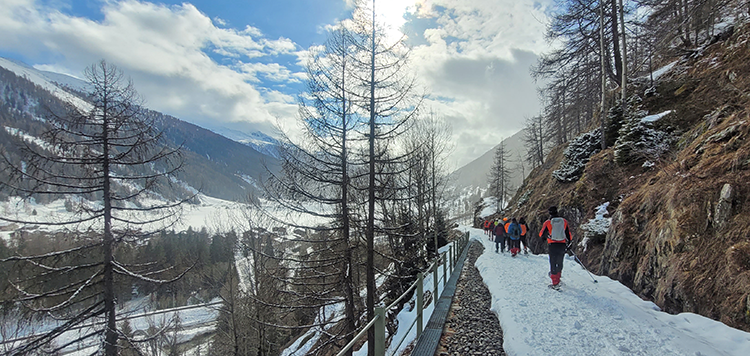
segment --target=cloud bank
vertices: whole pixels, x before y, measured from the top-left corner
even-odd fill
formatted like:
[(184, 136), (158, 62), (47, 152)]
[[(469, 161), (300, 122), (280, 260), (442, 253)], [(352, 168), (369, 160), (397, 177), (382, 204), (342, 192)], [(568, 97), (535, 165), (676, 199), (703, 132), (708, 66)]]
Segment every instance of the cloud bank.
[[(270, 133), (274, 123), (292, 131), (297, 110), (295, 97), (305, 78), (302, 66), (310, 44), (301, 45), (288, 38), (268, 39), (260, 28), (229, 28), (221, 18), (211, 18), (190, 3), (166, 5), (136, 0), (101, 0), (101, 15), (94, 19), (69, 14), (60, 1), (0, 0), (0, 50), (19, 54), (33, 60), (37, 68), (71, 74), (80, 77), (84, 68), (102, 59), (118, 66), (130, 76), (149, 107), (204, 126), (214, 126), (234, 122)], [(529, 68), (547, 47), (543, 37), (547, 12), (553, 0), (376, 0), (376, 7), (389, 24), (408, 33), (413, 44), (412, 67), (428, 94), (426, 104), (430, 110), (444, 117), (453, 127), (455, 150), (450, 160), (456, 168), (476, 158), (522, 128), (525, 118), (538, 114), (540, 109), (535, 84), (529, 74)], [(352, 0), (331, 0), (348, 7)]]
[(44, 69), (51, 69), (79, 76), (83, 68), (103, 58), (121, 68), (133, 79), (137, 89), (147, 100), (148, 107), (200, 124), (216, 122), (246, 121), (268, 128), (279, 119), (283, 122), (292, 120), (296, 111), (293, 98), (288, 95), (257, 85), (260, 81), (284, 83), (299, 81), (301, 75), (277, 63), (263, 63), (259, 60), (271, 60), (284, 55), (294, 56), (299, 47), (291, 39), (281, 38), (273, 40), (265, 38), (261, 30), (249, 26), (240, 30), (221, 27), (222, 21), (212, 20), (190, 3), (171, 6), (133, 0), (104, 2), (101, 10), (103, 18), (99, 21), (72, 16), (33, 0), (1, 0), (0, 5), (0, 47), (32, 57), (42, 57), (46, 52), (51, 63), (38, 65)]

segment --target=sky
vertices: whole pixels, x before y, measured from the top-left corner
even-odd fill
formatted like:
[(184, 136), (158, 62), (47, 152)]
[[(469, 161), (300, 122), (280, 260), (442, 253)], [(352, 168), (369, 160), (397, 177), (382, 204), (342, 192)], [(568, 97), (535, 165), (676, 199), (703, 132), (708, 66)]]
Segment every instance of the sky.
[[(275, 125), (287, 131), (296, 129), (296, 99), (305, 86), (304, 64), (310, 49), (325, 42), (327, 28), (350, 15), (354, 0), (202, 0), (180, 1), (109, 0), (0, 0), (0, 56), (24, 62), (38, 69), (63, 73), (81, 78), (84, 69), (102, 59), (119, 67), (130, 77), (149, 107), (210, 129), (226, 128), (273, 133)], [(462, 167), (523, 128), (526, 119), (540, 113), (537, 85), (528, 70), (551, 47), (544, 37), (552, 0), (376, 0), (377, 17), (392, 28), (408, 36), (414, 73), (427, 94), (425, 108), (446, 120), (452, 128), (453, 149), (448, 161), (451, 169)]]

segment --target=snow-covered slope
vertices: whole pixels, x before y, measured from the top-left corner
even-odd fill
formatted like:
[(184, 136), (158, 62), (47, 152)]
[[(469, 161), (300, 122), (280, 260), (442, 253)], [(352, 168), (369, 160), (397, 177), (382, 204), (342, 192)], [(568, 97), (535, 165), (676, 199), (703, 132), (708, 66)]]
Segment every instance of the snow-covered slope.
[[(216, 127), (209, 127), (209, 130), (235, 141), (251, 147), (259, 152), (272, 157), (280, 158), (277, 147), (279, 143), (277, 140), (264, 133), (247, 127), (242, 123), (234, 123), (235, 128), (231, 128), (226, 126)], [(231, 125), (232, 123), (227, 124)]]
[[(480, 187), (485, 188), (489, 185), (488, 176), (494, 161), (495, 152), (501, 143), (497, 145), (475, 160), (458, 169), (449, 175), (451, 179), (459, 190), (469, 187)], [(522, 184), (524, 178), (524, 174), (528, 174), (531, 169), (526, 168), (524, 173), (517, 162), (519, 157), (526, 157), (526, 151), (523, 141), (525, 131), (521, 130), (512, 136), (507, 138), (502, 141), (508, 154), (507, 158), (511, 161), (510, 172), (511, 170), (511, 188), (514, 190)]]
[[(60, 87), (56, 82), (78, 90), (85, 88), (86, 84), (82, 81), (78, 81), (74, 78), (58, 74), (48, 75), (51, 73), (40, 71), (21, 63), (0, 57), (0, 66), (14, 73), (20, 77), (24, 77), (28, 80), (52, 93), (56, 97), (72, 104), (81, 110), (86, 111), (90, 110), (91, 105), (83, 100)], [(68, 79), (65, 80), (61, 79), (64, 77)]]

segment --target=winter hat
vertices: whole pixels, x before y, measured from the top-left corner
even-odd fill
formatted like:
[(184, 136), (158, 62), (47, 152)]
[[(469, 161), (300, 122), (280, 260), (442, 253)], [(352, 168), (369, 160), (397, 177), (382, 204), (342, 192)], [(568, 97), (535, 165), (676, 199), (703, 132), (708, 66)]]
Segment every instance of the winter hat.
[(550, 206), (548, 210), (549, 214), (553, 216), (557, 216), (558, 215), (558, 211), (556, 206)]

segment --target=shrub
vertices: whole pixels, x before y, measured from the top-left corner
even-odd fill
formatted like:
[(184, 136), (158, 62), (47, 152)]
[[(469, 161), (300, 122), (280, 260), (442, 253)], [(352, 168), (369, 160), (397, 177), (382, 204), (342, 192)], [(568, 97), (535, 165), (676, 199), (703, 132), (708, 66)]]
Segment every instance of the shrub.
[(578, 180), (582, 175), (586, 164), (592, 155), (600, 151), (601, 145), (600, 132), (599, 128), (592, 131), (581, 135), (572, 140), (564, 152), (564, 158), (559, 168), (552, 173), (553, 177), (562, 182), (573, 182)]

